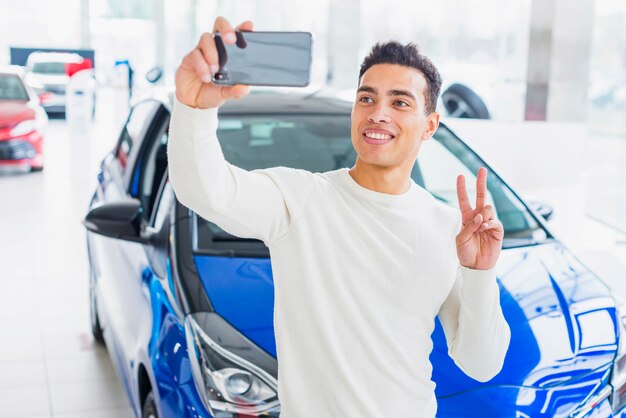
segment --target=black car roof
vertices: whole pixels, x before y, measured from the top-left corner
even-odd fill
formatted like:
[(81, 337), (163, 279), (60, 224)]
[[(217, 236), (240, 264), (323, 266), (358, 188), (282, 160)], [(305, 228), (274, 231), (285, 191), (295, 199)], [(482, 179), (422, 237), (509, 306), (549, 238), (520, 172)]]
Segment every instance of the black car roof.
[(253, 91), (247, 96), (238, 100), (229, 100), (222, 105), (219, 110), (220, 115), (247, 114), (291, 114), (350, 115), (352, 107), (352, 103), (335, 97), (312, 93), (304, 94), (295, 92), (293, 93), (288, 93), (277, 91)]

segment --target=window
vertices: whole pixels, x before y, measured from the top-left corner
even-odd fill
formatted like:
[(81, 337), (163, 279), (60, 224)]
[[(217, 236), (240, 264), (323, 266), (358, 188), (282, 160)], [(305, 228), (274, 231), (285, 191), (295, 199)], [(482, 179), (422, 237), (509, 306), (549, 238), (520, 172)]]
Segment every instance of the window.
[(150, 124), (152, 117), (158, 106), (158, 101), (148, 100), (139, 103), (132, 108), (127, 121), (120, 136), (115, 154), (119, 162), (122, 173), (125, 173), (131, 153), (134, 149), (134, 145), (139, 143)]
[[(353, 166), (356, 156), (351, 142), (350, 127), (350, 116), (304, 115), (274, 115), (266, 116), (220, 118), (217, 134), (227, 161), (246, 170), (279, 166), (299, 168), (315, 172), (322, 172)], [(423, 187), (441, 201), (457, 208), (456, 178), (458, 174), (464, 174), (470, 200), (475, 201), (476, 172), (485, 163), (446, 128), (442, 125), (433, 138), (423, 144), (411, 176), (416, 183)], [(491, 172), (488, 178), (486, 202), (492, 205), (505, 230), (505, 246), (521, 245), (544, 240), (549, 236), (514, 193)], [(230, 249), (236, 251), (259, 250), (265, 247), (260, 241), (238, 239), (196, 215), (195, 245), (197, 251), (209, 251)]]
[(17, 75), (2, 74), (0, 77), (0, 100), (29, 100), (29, 96), (20, 79)]
[(66, 71), (67, 63), (63, 62), (38, 62), (33, 65), (32, 72), (39, 74), (47, 74), (66, 75)]
[(299, 168), (315, 172), (322, 172), (353, 165), (356, 157), (351, 143), (350, 124), (349, 116), (308, 115), (283, 115), (279, 116), (260, 116), (237, 118), (221, 118), (217, 134), (226, 159), (231, 163), (247, 170), (280, 166)]
[[(466, 181), (466, 185), (471, 203), (475, 202), (476, 188), (476, 174), (479, 168), (484, 165), (477, 155), (459, 140), (446, 128), (442, 126), (436, 133), (433, 139), (424, 143), (419, 153), (413, 178), (417, 181), (416, 177), (421, 177), (424, 187), (438, 199), (454, 207), (458, 207), (458, 200), (456, 190), (456, 178), (458, 174), (464, 174)], [(497, 217), (503, 224), (505, 232), (505, 245), (509, 244), (513, 245), (516, 240), (529, 241), (541, 241), (547, 238), (547, 233), (540, 226), (524, 205), (502, 181), (491, 172), (488, 173), (486, 204), (492, 205)]]
[(167, 123), (165, 123), (161, 132), (146, 151), (142, 158), (140, 178), (139, 197), (142, 203), (144, 210), (144, 215), (146, 220), (151, 219), (155, 208), (155, 201), (167, 168), (167, 145), (168, 135), (166, 129)]
[(150, 224), (152, 226), (156, 229), (160, 229), (169, 215), (169, 212), (175, 199), (175, 197), (166, 174), (162, 180), (162, 185), (153, 213), (154, 215)]

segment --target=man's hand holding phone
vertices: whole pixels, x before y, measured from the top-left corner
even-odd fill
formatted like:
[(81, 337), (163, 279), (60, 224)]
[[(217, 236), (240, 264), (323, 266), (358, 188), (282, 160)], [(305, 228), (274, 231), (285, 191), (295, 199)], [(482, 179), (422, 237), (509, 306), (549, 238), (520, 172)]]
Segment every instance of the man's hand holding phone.
[(250, 92), (247, 85), (238, 84), (230, 86), (220, 85), (212, 83), (212, 75), (219, 71), (218, 53), (213, 35), (214, 32), (219, 32), (227, 45), (232, 45), (236, 43), (235, 31), (253, 31), (253, 25), (252, 21), (246, 21), (233, 29), (229, 22), (223, 17), (219, 17), (215, 21), (212, 32), (203, 33), (196, 47), (185, 56), (177, 70), (175, 78), (176, 90), (175, 94), (178, 101), (188, 106), (196, 108), (212, 108), (221, 106), (226, 100), (242, 98)]

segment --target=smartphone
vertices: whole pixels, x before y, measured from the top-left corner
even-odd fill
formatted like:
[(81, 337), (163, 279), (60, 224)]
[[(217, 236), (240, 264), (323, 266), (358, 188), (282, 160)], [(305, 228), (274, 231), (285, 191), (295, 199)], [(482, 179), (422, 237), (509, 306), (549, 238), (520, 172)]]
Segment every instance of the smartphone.
[(235, 45), (226, 45), (219, 33), (215, 33), (214, 37), (219, 59), (219, 71), (213, 75), (213, 83), (225, 85), (241, 84), (263, 86), (306, 87), (310, 81), (310, 70), (312, 58), (312, 34), (308, 32), (244, 32), (236, 31), (237, 41)]

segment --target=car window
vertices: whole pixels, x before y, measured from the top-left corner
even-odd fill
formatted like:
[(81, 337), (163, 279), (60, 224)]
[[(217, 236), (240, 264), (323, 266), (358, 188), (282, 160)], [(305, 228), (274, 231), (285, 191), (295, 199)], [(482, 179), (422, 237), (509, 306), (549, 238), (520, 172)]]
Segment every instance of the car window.
[(353, 164), (356, 157), (351, 142), (349, 117), (343, 116), (313, 115), (285, 115), (280, 117), (266, 116), (250, 116), (243, 118), (219, 118), (218, 135), (225, 157), (230, 163), (249, 170), (279, 166), (299, 168), (315, 172), (329, 171)]
[(0, 100), (29, 100), (28, 94), (21, 80), (17, 75), (5, 74), (0, 74)]
[(147, 100), (139, 103), (132, 108), (126, 123), (122, 130), (116, 147), (115, 154), (120, 166), (123, 175), (126, 171), (131, 153), (134, 149), (135, 145), (138, 144), (150, 124), (151, 118), (158, 106), (158, 102), (151, 100)]
[[(422, 144), (418, 157), (417, 168), (420, 172), (421, 178), (421, 185), (437, 198), (440, 200), (453, 205), (457, 200), (456, 180), (457, 175), (461, 174), (465, 176), (467, 190), (470, 197), (475, 196), (476, 192), (476, 173), (472, 171), (440, 142), (436, 140), (428, 141)], [(493, 205), (493, 198), (490, 190), (488, 188), (486, 198), (486, 204)], [(475, 200), (471, 198), (472, 203)]]
[(137, 165), (140, 172), (139, 177), (139, 186), (135, 197), (138, 197), (142, 203), (145, 219), (148, 220), (152, 218), (155, 208), (155, 204), (161, 183), (167, 168), (167, 142), (168, 138), (167, 129), (168, 123), (164, 120), (161, 130), (157, 133), (156, 138), (149, 143), (149, 146), (141, 156), (141, 162)]
[(167, 218), (175, 198), (172, 188), (167, 175), (163, 175), (162, 183), (157, 198), (150, 225), (156, 229), (160, 229), (164, 222)]
[[(458, 174), (464, 174), (466, 181), (466, 185), (471, 203), (475, 202), (476, 190), (476, 174), (479, 168), (486, 164), (470, 148), (457, 138), (446, 127), (441, 126), (432, 139), (423, 144), (418, 156), (416, 167), (423, 182), (423, 187), (440, 200), (453, 207), (458, 207), (458, 200), (456, 192), (456, 178)], [(538, 223), (525, 206), (502, 180), (489, 170), (487, 185), (486, 203), (492, 205), (498, 218), (503, 224), (505, 232), (505, 242), (508, 238), (510, 244), (514, 241), (542, 241), (546, 239), (548, 234)]]
[(33, 64), (32, 73), (43, 74), (65, 75), (66, 71), (67, 63), (63, 62), (38, 62)]
[[(220, 117), (217, 134), (226, 159), (232, 164), (248, 170), (279, 166), (299, 168), (315, 172), (329, 171), (354, 165), (356, 157), (351, 141), (350, 128), (350, 115), (333, 116), (321, 115), (278, 115), (270, 116)], [(464, 173), (471, 200), (475, 200), (476, 173), (484, 163), (476, 154), (442, 125), (433, 138), (423, 144), (416, 164), (411, 174), (413, 180), (439, 200), (455, 208), (458, 203), (456, 195), (456, 176)], [(542, 241), (549, 236), (514, 193), (495, 174), (489, 173), (487, 202), (493, 206), (505, 229), (505, 243), (523, 243)], [(244, 244), (251, 248), (264, 245), (258, 241), (238, 239), (198, 216), (196, 220), (195, 247), (197, 251), (212, 251), (225, 245), (240, 246)]]

